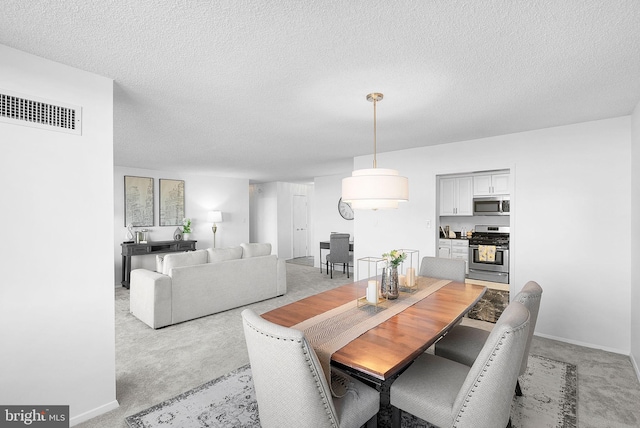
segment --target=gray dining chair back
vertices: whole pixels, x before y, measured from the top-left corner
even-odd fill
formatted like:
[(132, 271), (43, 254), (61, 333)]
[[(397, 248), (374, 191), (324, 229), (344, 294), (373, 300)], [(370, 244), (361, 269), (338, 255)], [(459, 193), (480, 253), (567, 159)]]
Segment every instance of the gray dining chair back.
[(267, 321), (250, 309), (245, 309), (242, 313), (244, 332), (248, 350), (260, 421), (262, 428), (288, 428), (309, 427), (358, 428), (368, 422), (368, 427), (375, 426), (375, 416), (379, 409), (379, 393), (374, 389), (354, 379), (348, 378), (348, 392), (343, 398), (333, 398), (324, 373), (314, 350), (309, 344), (301, 331), (281, 326)]
[(524, 305), (514, 301), (502, 314), (471, 367), (431, 354), (423, 354), (391, 385), (390, 398), (394, 411), (393, 424), (398, 426), (401, 409), (440, 427), (475, 428), (494, 428), (505, 427), (510, 424), (510, 412), (514, 389), (517, 379), (529, 331), (529, 312)]
[(464, 260), (456, 259), (450, 259), (426, 256), (422, 258), (419, 275), (429, 277), (441, 279), (448, 279), (455, 282), (465, 282), (466, 264)]
[(329, 265), (331, 265), (331, 277), (332, 277), (335, 264), (343, 264), (347, 272), (347, 277), (349, 277), (349, 265), (353, 265), (353, 255), (349, 250), (349, 242), (350, 234), (344, 233), (334, 233), (330, 235), (330, 252), (326, 256), (327, 270), (329, 269)]
[[(435, 354), (470, 366), (473, 364), (489, 335), (489, 331), (471, 326), (457, 325), (439, 341), (435, 344)], [(513, 302), (518, 302), (524, 305), (530, 311), (530, 327), (525, 349), (520, 368), (519, 375), (523, 375), (526, 372), (530, 347), (532, 338), (537, 320), (543, 290), (537, 282), (533, 281), (528, 281), (519, 293), (514, 297)], [(520, 394), (519, 388), (517, 393)]]
[(516, 296), (513, 300), (523, 304), (530, 311), (530, 328), (522, 361), (519, 375), (524, 375), (527, 369), (530, 347), (537, 320), (543, 291), (540, 285), (534, 281), (529, 281)]

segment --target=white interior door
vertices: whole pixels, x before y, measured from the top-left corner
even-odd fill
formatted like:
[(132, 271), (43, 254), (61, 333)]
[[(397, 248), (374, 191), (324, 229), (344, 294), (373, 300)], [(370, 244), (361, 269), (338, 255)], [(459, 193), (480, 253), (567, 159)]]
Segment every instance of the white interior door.
[(293, 258), (307, 256), (307, 196), (303, 195), (293, 195)]

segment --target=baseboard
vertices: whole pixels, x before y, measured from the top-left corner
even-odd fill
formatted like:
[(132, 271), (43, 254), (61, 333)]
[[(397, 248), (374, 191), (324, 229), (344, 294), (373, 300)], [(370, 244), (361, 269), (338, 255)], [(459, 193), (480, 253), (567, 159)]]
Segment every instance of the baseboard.
[(639, 382), (640, 382), (640, 370), (634, 357), (633, 354), (630, 354), (630, 358), (635, 371), (637, 377)]
[(545, 338), (555, 340), (561, 342), (572, 344), (589, 348), (594, 349), (598, 349), (622, 355), (629, 356), (631, 351), (627, 350), (623, 350), (615, 348), (611, 348), (599, 345), (577, 341), (545, 334), (536, 333), (533, 335)]
[(74, 426), (81, 423), (105, 413), (115, 409), (119, 407), (119, 404), (117, 400), (111, 402), (99, 407), (79, 415), (70, 418), (70, 426)]

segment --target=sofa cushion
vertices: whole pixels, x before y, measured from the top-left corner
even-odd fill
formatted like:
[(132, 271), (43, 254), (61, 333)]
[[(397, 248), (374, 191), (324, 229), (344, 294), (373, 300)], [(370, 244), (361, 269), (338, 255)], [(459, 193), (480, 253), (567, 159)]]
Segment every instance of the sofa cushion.
[(242, 258), (246, 258), (262, 256), (266, 256), (271, 254), (271, 243), (242, 243), (241, 246), (243, 250)]
[(208, 263), (226, 261), (231, 260), (238, 259), (242, 258), (243, 251), (243, 247), (237, 246), (239, 247), (227, 248), (209, 248), (206, 250), (208, 254)]
[(164, 262), (162, 268), (162, 274), (170, 275), (171, 268), (197, 265), (202, 264), (206, 264), (208, 259), (208, 254), (206, 250), (198, 250), (182, 253), (172, 253), (164, 256)]

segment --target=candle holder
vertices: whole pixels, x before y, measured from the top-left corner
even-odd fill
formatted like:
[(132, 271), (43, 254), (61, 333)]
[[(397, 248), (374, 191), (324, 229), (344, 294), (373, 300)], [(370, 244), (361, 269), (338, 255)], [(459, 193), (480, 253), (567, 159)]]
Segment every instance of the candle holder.
[[(385, 260), (383, 258), (375, 257), (365, 257), (357, 260), (357, 264), (356, 277), (358, 281), (365, 279), (374, 279), (380, 281), (381, 279), (381, 271), (385, 264)], [(364, 269), (362, 268), (364, 265)]]
[(380, 293), (380, 287), (383, 279), (382, 276), (383, 268), (385, 265), (385, 259), (377, 257), (365, 257), (357, 260), (356, 273), (357, 281), (368, 280), (368, 286), (373, 285), (376, 291), (377, 297), (377, 302), (373, 302), (365, 296), (357, 299), (357, 307), (365, 306), (368, 305), (377, 307), (387, 301)]
[(400, 249), (408, 256), (402, 263), (400, 271), (402, 272), (400, 276), (404, 277), (404, 283), (402, 278), (399, 278), (400, 291), (411, 293), (417, 291), (417, 286), (418, 282), (417, 280), (419, 264), (419, 250), (409, 249)]
[(357, 299), (357, 306), (358, 308), (366, 306), (373, 306), (377, 308), (385, 308), (388, 301), (384, 298), (383, 297), (379, 297), (377, 302), (373, 303), (368, 301), (366, 297), (365, 295), (365, 297), (361, 297)]

